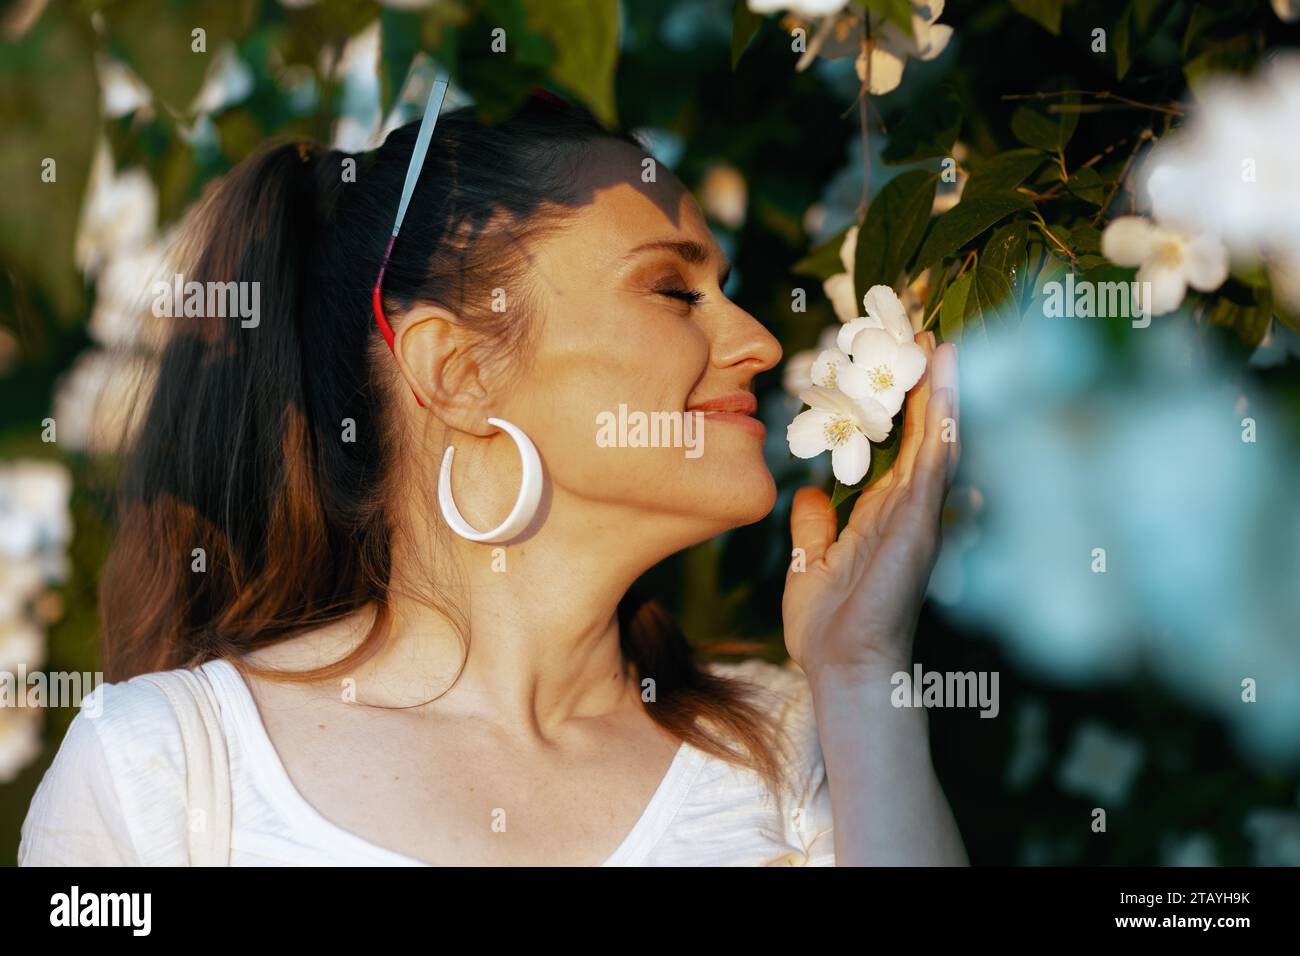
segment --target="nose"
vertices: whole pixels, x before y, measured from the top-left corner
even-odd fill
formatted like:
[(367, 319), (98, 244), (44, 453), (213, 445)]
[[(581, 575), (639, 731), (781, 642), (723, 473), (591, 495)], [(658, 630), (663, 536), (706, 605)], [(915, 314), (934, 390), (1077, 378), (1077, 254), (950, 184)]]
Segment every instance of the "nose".
[(712, 344), (713, 365), (722, 368), (745, 366), (752, 376), (773, 368), (778, 364), (783, 354), (781, 345), (767, 329), (746, 311), (732, 303), (725, 318), (718, 323)]

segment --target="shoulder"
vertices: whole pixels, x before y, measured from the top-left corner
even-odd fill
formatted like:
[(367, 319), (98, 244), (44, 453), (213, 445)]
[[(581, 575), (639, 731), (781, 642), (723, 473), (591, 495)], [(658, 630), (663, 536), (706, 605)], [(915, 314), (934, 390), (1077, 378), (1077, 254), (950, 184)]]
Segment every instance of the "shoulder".
[(23, 823), (19, 862), (24, 865), (157, 865), (185, 862), (187, 850), (186, 766), (180, 722), (161, 684), (185, 679), (175, 670), (100, 685), (85, 696), (39, 786)]
[[(779, 828), (778, 846), (770, 854), (770, 861), (796, 863), (800, 865), (833, 865), (833, 825), (825, 767), (816, 720), (811, 683), (801, 668), (791, 660), (777, 665), (757, 657), (736, 661), (706, 663), (705, 668), (713, 674), (742, 684), (744, 696), (771, 718), (780, 736), (776, 750), (782, 769), (783, 787), (778, 795), (781, 819), (770, 824)], [(719, 770), (724, 777), (731, 772)]]

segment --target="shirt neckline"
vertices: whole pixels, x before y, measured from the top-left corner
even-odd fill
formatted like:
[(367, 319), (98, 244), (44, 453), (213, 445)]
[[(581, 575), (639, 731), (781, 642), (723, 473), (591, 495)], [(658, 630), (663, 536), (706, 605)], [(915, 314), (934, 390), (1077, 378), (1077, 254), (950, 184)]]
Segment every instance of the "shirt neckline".
[[(292, 781), (267, 731), (250, 688), (237, 667), (227, 659), (216, 659), (202, 666), (227, 685), (226, 698), (234, 704), (231, 711), (247, 750), (245, 756), (261, 770), (263, 783), (269, 786), (281, 807), (329, 841), (347, 845), (359, 854), (398, 865), (427, 867), (431, 864), (372, 842), (328, 819), (307, 800)], [(644, 860), (673, 819), (707, 759), (707, 754), (683, 741), (641, 815), (618, 846), (599, 866), (603, 867), (635, 865)]]

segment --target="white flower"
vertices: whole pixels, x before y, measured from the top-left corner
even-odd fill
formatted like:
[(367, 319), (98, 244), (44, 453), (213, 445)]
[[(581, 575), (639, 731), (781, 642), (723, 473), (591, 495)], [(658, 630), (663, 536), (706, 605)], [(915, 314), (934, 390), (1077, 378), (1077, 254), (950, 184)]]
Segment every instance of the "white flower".
[(849, 322), (859, 315), (855, 299), (853, 275), (859, 226), (854, 224), (847, 231), (842, 242), (839, 255), (844, 271), (830, 277), (824, 281), (823, 288), (838, 319), (842, 322)]
[(748, 0), (748, 7), (754, 13), (762, 15), (787, 10), (799, 16), (809, 19), (826, 16), (838, 12), (848, 4), (849, 0)]
[(855, 67), (860, 80), (866, 83), (868, 66), (870, 70), (869, 92), (876, 95), (890, 92), (900, 84), (906, 59), (932, 60), (945, 49), (952, 36), (952, 28), (935, 22), (943, 12), (944, 0), (932, 0), (928, 3), (912, 2), (912, 35), (908, 35), (892, 22), (874, 13), (869, 14), (869, 38), (864, 35), (863, 10), (856, 6), (842, 12), (823, 16), (816, 28), (806, 50), (796, 65), (796, 71), (803, 71), (819, 56), (825, 59), (837, 59), (849, 56), (856, 56)]
[(1183, 230), (1158, 225), (1143, 217), (1125, 216), (1110, 222), (1102, 236), (1101, 246), (1104, 257), (1119, 265), (1139, 267), (1136, 278), (1139, 283), (1150, 283), (1150, 310), (1155, 316), (1172, 312), (1181, 304), (1188, 285), (1205, 292), (1216, 290), (1227, 278), (1229, 269), (1227, 249), (1218, 237), (1208, 233), (1195, 235)]
[(838, 349), (853, 355), (853, 341), (861, 331), (869, 329), (883, 330), (900, 343), (912, 343), (914, 336), (912, 321), (903, 303), (890, 287), (882, 284), (874, 286), (863, 296), (864, 317), (856, 318), (846, 323), (841, 329), (837, 339)]
[(929, 3), (912, 3), (912, 34), (908, 35), (892, 22), (871, 16), (871, 35), (854, 64), (860, 80), (867, 84), (869, 92), (877, 95), (890, 92), (900, 85), (907, 58), (931, 61), (942, 53), (952, 36), (952, 27), (935, 23), (944, 10), (944, 0), (929, 0)]
[(1300, 54), (1289, 51), (1277, 54), (1252, 77), (1212, 76), (1196, 87), (1196, 100), (1183, 125), (1161, 139), (1143, 162), (1139, 178), (1150, 200), (1154, 220), (1195, 234), (1212, 233), (1221, 237), (1236, 259), (1253, 260), (1300, 247), (1300, 182), (1294, 172), (1294, 158), (1300, 151)]
[(856, 401), (839, 391), (815, 386), (804, 391), (799, 397), (811, 408), (796, 416), (787, 429), (787, 440), (792, 453), (801, 458), (813, 458), (828, 450), (832, 451), (832, 469), (837, 480), (846, 485), (852, 485), (862, 480), (870, 467), (871, 441), (879, 442), (888, 437), (892, 424), (891, 417), (879, 403), (871, 399)]
[(814, 368), (821, 354), (827, 350), (835, 348), (836, 339), (840, 326), (829, 326), (820, 333), (817, 347), (813, 349), (803, 350), (794, 354), (787, 360), (784, 368), (782, 385), (787, 394), (794, 398), (798, 397), (800, 393), (815, 384), (822, 384), (813, 380)]
[(97, 146), (75, 243), (76, 263), (88, 274), (97, 272), (103, 264), (124, 249), (141, 247), (151, 241), (156, 231), (158, 200), (157, 190), (146, 171), (136, 167), (116, 174), (111, 151), (106, 139), (101, 138)]
[(81, 354), (71, 369), (62, 376), (56, 387), (53, 414), (57, 427), (59, 444), (67, 448), (92, 454), (110, 454), (120, 450), (121, 443), (132, 441), (144, 418), (157, 375), (157, 360), (149, 356), (120, 354), (116, 351), (91, 350)]
[(893, 335), (882, 329), (866, 328), (855, 334), (849, 352), (851, 361), (839, 365), (832, 373), (839, 390), (855, 400), (873, 400), (879, 403), (891, 418), (901, 409), (905, 393), (918, 382), (926, 366), (926, 358), (922, 349), (912, 341), (899, 342)]

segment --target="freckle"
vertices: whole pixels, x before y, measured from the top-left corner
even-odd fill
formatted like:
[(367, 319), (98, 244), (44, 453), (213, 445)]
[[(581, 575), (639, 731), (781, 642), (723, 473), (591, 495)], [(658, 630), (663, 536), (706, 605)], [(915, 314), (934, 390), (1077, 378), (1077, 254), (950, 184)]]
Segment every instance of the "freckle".
[(319, 729), (324, 730), (326, 729), (326, 725), (322, 724), (319, 724), (318, 727)]

